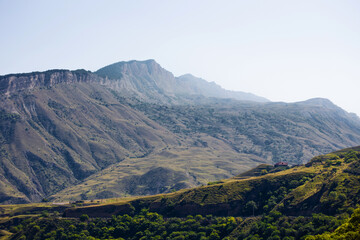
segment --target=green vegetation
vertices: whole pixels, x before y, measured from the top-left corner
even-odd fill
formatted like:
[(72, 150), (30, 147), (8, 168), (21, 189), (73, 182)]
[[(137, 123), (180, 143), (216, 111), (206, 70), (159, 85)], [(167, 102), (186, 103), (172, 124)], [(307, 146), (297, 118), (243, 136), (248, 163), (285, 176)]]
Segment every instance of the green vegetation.
[(260, 164), (260, 165), (250, 170), (240, 174), (235, 177), (237, 179), (247, 179), (245, 178), (260, 176), (265, 175), (269, 173), (274, 173), (279, 172), (290, 168), (287, 166), (280, 166), (276, 167), (273, 165), (264, 164)]
[[(109, 202), (82, 201), (78, 204), (57, 206), (47, 203), (28, 205), (14, 205), (2, 206), (2, 216), (0, 220), (0, 227), (4, 238), (11, 239), (41, 239), (197, 239), (243, 239), (247, 240), (284, 239), (290, 240), (337, 239), (356, 239), (359, 234), (360, 209), (354, 211), (360, 204), (360, 176), (357, 171), (360, 153), (354, 148), (313, 158), (306, 166), (297, 166), (279, 171), (267, 165), (262, 165), (239, 176), (204, 186), (170, 193), (144, 197), (108, 200)], [(269, 171), (262, 175), (263, 170)]]
[(333, 217), (320, 214), (314, 214), (308, 217), (290, 217), (284, 216), (279, 212), (273, 211), (266, 215), (248, 218), (234, 217), (216, 217), (209, 215), (206, 216), (198, 215), (181, 218), (174, 217), (166, 218), (159, 214), (148, 211), (144, 209), (138, 214), (133, 216), (125, 215), (113, 216), (107, 219), (90, 218), (86, 215), (82, 215), (79, 219), (71, 219), (59, 218), (55, 216), (39, 216), (20, 220), (14, 225), (9, 228), (11, 234), (11, 239), (22, 239), (25, 235), (27, 240), (36, 239), (125, 239), (129, 240), (136, 239), (191, 239), (195, 240), (240, 239), (303, 239), (307, 236), (334, 230), (337, 227), (343, 222), (343, 217)]
[[(360, 177), (357, 173), (359, 160), (348, 161), (348, 159), (358, 158), (360, 153), (354, 150), (350, 150), (346, 153), (334, 153), (313, 158), (306, 166), (298, 166), (278, 171), (277, 168), (270, 169), (270, 166), (263, 165), (236, 177), (218, 182), (211, 182), (206, 186), (184, 190), (168, 194), (163, 194), (147, 197), (141, 197), (97, 206), (69, 209), (65, 210), (65, 215), (71, 217), (78, 217), (83, 214), (87, 214), (91, 217), (109, 217), (115, 214), (129, 214), (138, 213), (141, 209), (146, 208), (168, 217), (184, 217), (190, 214), (200, 214), (204, 215), (211, 214), (215, 216), (237, 216), (248, 217), (268, 214), (273, 211), (278, 211), (287, 216), (308, 216), (315, 212), (333, 216), (338, 214), (347, 213), (353, 208), (357, 208), (360, 201)], [(266, 175), (261, 173), (265, 168), (270, 170)]]
[(360, 239), (360, 209), (356, 209), (350, 218), (343, 224), (334, 231), (332, 232), (327, 232), (320, 235), (313, 236), (309, 236), (305, 239), (307, 240), (326, 240), (330, 239), (337, 240), (346, 240), (344, 239), (353, 240)]

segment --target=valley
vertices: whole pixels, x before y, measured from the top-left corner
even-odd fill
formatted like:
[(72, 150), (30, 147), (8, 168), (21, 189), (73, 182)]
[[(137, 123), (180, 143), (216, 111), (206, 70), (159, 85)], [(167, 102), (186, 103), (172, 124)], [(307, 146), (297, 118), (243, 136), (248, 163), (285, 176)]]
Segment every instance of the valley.
[(360, 240), (360, 107), (359, 103), (360, 73), (360, 5), (359, 1), (151, 1), (110, 0), (104, 1), (0, 1), (0, 67), (0, 240)]

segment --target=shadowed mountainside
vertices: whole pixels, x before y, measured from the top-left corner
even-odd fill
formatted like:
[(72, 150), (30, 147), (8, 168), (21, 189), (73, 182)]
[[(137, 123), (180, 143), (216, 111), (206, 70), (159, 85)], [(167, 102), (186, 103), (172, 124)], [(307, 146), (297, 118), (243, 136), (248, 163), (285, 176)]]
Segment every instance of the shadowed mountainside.
[[(157, 148), (178, 143), (177, 137), (142, 114), (116, 101), (108, 90), (99, 85), (77, 83), (72, 85), (60, 84), (55, 87), (35, 90), (30, 93), (24, 93), (2, 99), (1, 126), (1, 153), (2, 193), (12, 191), (12, 198), (17, 197), (24, 201), (39, 201), (43, 197), (69, 186), (112, 164), (120, 162), (126, 158), (131, 157), (135, 158), (145, 156)], [(8, 196), (4, 195), (0, 201), (7, 201)], [(13, 189), (5, 190), (6, 186)]]

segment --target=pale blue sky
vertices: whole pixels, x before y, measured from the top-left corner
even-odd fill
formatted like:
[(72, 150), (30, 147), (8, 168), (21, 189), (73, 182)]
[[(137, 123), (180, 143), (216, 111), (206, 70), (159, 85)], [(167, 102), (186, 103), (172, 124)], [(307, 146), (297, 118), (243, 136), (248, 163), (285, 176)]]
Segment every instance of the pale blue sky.
[(177, 76), (187, 73), (215, 82), (227, 89), (251, 92), (268, 98), (273, 101), (293, 102), (315, 97), (325, 97), (346, 110), (360, 114), (360, 1), (337, 0), (301, 0), (296, 1), (286, 0), (217, 1), (211, 0), (122, 0), (115, 1), (71, 0), (66, 1), (44, 0), (0, 0), (0, 74), (37, 71), (58, 68), (73, 69), (84, 68), (92, 71), (117, 61), (154, 59), (165, 68)]

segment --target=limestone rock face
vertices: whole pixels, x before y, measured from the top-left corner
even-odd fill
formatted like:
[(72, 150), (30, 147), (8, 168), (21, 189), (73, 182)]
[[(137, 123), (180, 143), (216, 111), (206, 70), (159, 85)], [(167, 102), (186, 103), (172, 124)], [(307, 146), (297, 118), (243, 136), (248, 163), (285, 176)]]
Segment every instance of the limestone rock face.
[(58, 84), (68, 84), (80, 82), (90, 82), (99, 81), (99, 77), (95, 75), (88, 71), (82, 70), (71, 71), (67, 70), (50, 70), (45, 72), (37, 72), (22, 74), (13, 74), (2, 76), (0, 76), (0, 93), (9, 96), (14, 93), (24, 90), (30, 90), (39, 87), (50, 87), (54, 86)]

